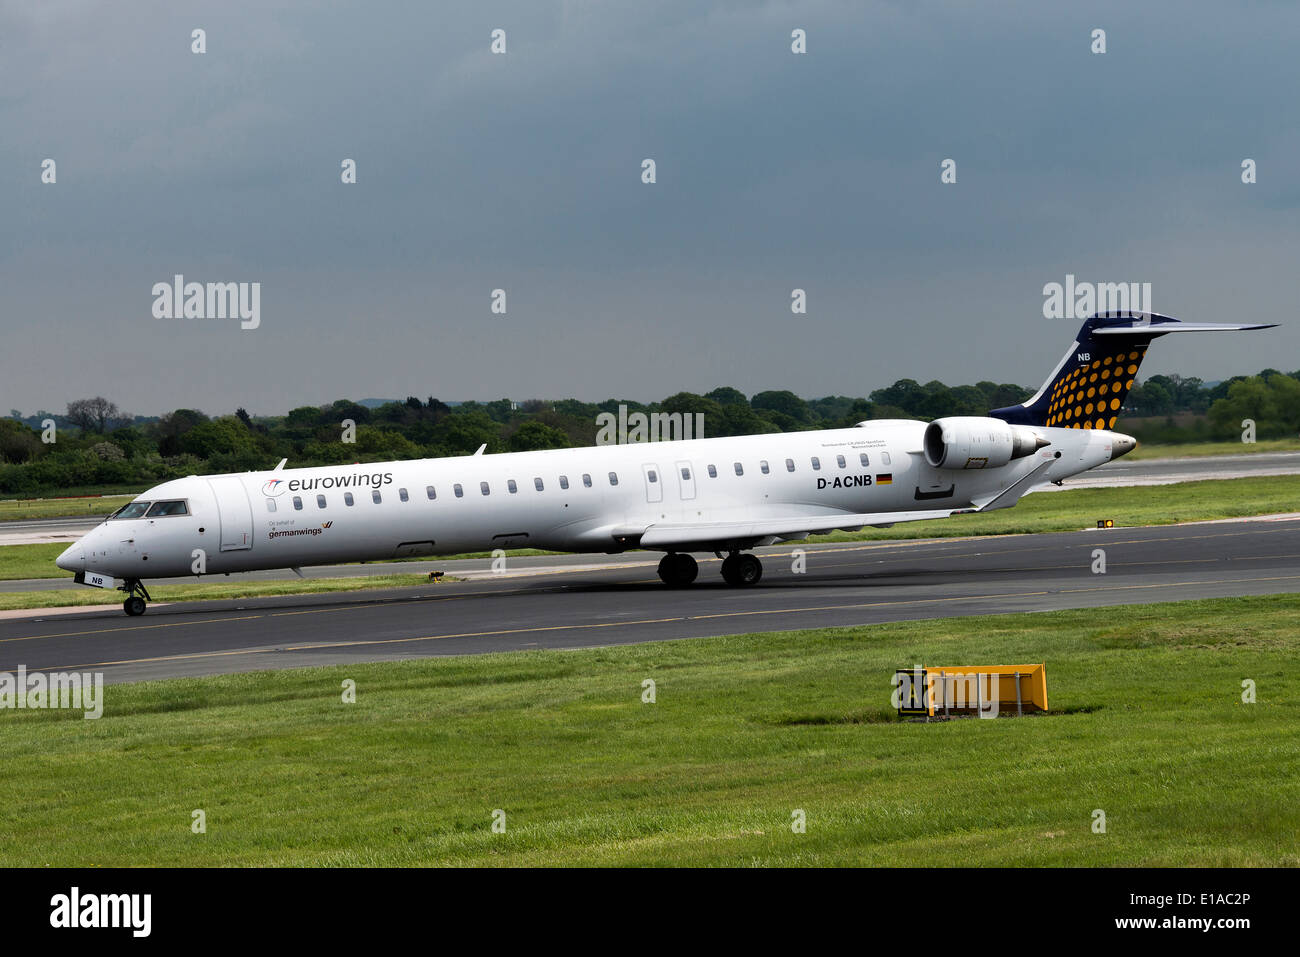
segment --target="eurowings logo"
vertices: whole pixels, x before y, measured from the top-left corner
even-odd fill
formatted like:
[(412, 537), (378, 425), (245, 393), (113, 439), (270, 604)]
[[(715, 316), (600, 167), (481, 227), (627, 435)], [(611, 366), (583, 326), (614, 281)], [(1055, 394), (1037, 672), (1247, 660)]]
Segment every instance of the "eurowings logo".
[(270, 479), (262, 486), (262, 491), (264, 495), (273, 497), (282, 494), (286, 486), (284, 480), (280, 479)]
[(322, 523), (321, 527), (324, 529), (328, 529), (332, 527), (333, 522), (331, 520), (326, 522)]

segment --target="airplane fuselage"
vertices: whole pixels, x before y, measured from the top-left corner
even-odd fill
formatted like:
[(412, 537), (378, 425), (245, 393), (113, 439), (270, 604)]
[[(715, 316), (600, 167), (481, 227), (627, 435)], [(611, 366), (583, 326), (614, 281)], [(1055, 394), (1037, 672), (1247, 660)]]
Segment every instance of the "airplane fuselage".
[[(1034, 453), (994, 468), (933, 468), (922, 453), (923, 421), (868, 422), (845, 429), (279, 470), (184, 478), (164, 483), (138, 496), (138, 503), (185, 503), (168, 514), (111, 517), (60, 557), (60, 567), (125, 579), (148, 579), (527, 547), (576, 552), (614, 552), (637, 546), (641, 531), (659, 525), (708, 527), (727, 522), (807, 517), (810, 529), (842, 516), (933, 509), (959, 510), (998, 493), (1039, 467), (1034, 484), (1063, 479), (1110, 460), (1118, 441), (1126, 451), (1133, 441), (1116, 433), (1040, 427), (1031, 429), (1048, 443)], [(750, 542), (708, 541), (704, 531), (697, 548), (742, 547), (801, 536), (797, 527)]]

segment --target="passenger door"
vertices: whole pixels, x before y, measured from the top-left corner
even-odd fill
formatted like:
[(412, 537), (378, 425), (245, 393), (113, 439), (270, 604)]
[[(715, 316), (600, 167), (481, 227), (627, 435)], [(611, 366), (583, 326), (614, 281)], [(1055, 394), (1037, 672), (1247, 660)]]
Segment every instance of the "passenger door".
[(234, 475), (207, 479), (214, 494), (218, 507), (220, 530), (220, 552), (251, 549), (253, 537), (251, 505), (242, 480)]

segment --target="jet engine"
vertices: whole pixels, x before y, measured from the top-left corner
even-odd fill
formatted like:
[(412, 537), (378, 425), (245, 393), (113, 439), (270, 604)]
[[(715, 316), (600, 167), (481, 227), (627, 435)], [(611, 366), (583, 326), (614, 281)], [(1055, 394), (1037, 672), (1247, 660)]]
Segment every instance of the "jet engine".
[(929, 424), (924, 432), (923, 447), (926, 462), (934, 468), (953, 469), (974, 469), (995, 468), (1008, 464), (1011, 460), (1027, 456), (1051, 443), (1028, 427), (1009, 424), (997, 418), (955, 416), (938, 419)]

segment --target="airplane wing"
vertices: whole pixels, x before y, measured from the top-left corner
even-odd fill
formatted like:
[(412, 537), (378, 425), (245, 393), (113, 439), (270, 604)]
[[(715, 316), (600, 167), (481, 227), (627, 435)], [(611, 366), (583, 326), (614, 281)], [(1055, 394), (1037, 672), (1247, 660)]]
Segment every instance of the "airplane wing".
[(842, 529), (854, 529), (869, 525), (888, 525), (896, 523), (943, 518), (956, 514), (976, 510), (947, 508), (920, 511), (864, 513), (831, 513), (815, 516), (806, 515), (754, 521), (688, 524), (653, 524), (640, 535), (639, 546), (645, 548), (678, 548), (688, 545), (720, 547), (730, 543), (752, 542), (771, 537), (799, 537), (803, 535)]
[(730, 547), (744, 547), (767, 538), (799, 538), (805, 535), (842, 529), (852, 530), (866, 526), (887, 526), (897, 523), (947, 518), (954, 515), (995, 510), (1014, 505), (1053, 463), (1054, 459), (1047, 459), (1002, 491), (978, 500), (975, 507), (868, 513), (827, 513), (816, 515), (800, 515), (736, 522), (651, 525), (638, 535), (630, 530), (614, 536), (635, 547), (659, 549), (693, 547), (699, 549), (718, 550)]

